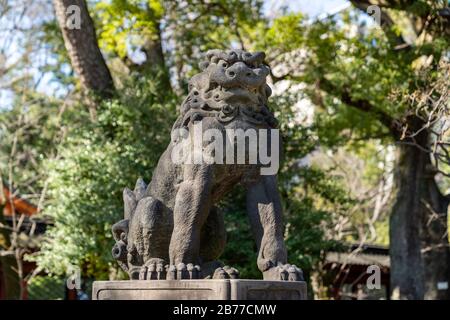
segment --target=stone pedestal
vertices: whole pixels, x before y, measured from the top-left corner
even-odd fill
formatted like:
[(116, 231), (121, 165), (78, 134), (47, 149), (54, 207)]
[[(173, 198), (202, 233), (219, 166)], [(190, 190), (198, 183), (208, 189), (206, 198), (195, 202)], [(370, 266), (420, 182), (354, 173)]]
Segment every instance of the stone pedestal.
[(206, 279), (208, 280), (158, 280), (150, 281), (140, 280), (118, 281), (98, 281), (94, 282), (93, 287), (92, 299), (95, 300), (306, 300), (306, 282), (275, 281), (253, 280), (238, 279), (214, 280)]

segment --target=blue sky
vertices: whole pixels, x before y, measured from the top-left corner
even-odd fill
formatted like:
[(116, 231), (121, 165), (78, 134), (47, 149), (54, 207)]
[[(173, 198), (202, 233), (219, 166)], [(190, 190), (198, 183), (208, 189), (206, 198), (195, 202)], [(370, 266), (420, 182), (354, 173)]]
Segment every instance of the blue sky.
[(306, 14), (311, 18), (315, 18), (322, 14), (332, 13), (341, 8), (345, 6), (349, 5), (349, 1), (343, 0), (265, 0), (265, 13), (270, 16), (273, 12), (282, 7), (288, 7), (291, 11), (296, 12), (300, 11)]

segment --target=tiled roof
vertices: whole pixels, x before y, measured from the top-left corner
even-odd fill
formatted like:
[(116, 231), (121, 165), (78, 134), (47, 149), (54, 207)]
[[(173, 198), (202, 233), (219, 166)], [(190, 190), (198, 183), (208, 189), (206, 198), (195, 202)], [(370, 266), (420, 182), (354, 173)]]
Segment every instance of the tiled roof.
[(390, 267), (390, 259), (388, 255), (376, 254), (358, 253), (350, 252), (352, 253), (332, 252), (328, 252), (326, 256), (326, 262), (331, 263), (345, 264), (354, 265), (377, 265), (381, 267)]
[[(34, 215), (38, 211), (36, 206), (16, 195), (13, 195), (12, 202), (15, 211), (20, 214), (24, 214), (28, 216)], [(0, 203), (4, 202), (5, 207), (4, 208), (4, 216), (11, 216), (13, 212), (11, 202), (11, 193), (9, 188), (3, 183), (3, 190), (0, 189)], [(6, 201), (1, 198), (6, 197)]]

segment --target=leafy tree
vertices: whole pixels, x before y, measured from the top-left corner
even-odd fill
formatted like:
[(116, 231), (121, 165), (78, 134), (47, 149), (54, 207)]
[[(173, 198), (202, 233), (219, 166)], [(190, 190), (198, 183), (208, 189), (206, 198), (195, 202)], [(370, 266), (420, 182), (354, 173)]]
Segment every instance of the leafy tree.
[(148, 181), (152, 170), (170, 137), (170, 128), (172, 124), (176, 99), (170, 95), (160, 96), (157, 81), (145, 78), (128, 81), (128, 86), (123, 89), (119, 98), (105, 101), (98, 108), (98, 118), (96, 122), (90, 123), (86, 111), (84, 116), (86, 120), (84, 125), (71, 131), (58, 149), (59, 157), (45, 162), (44, 167), (48, 175), (48, 201), (42, 214), (52, 217), (55, 225), (47, 230), (48, 242), (44, 243), (38, 255), (33, 258), (41, 267), (54, 274), (63, 274), (73, 265), (83, 268), (83, 275), (90, 277), (107, 278), (113, 267), (110, 250), (112, 244), (111, 225), (121, 219), (123, 214), (122, 191), (124, 187), (133, 185), (139, 175)]
[[(390, 220), (391, 284), (395, 296), (401, 298), (448, 298), (447, 292), (436, 289), (437, 279), (448, 279), (449, 253), (447, 226), (448, 197), (442, 194), (435, 179), (437, 162), (431, 160), (430, 154), (436, 141), (433, 136), (437, 126), (443, 113), (423, 114), (423, 110), (433, 110), (430, 99), (425, 107), (410, 100), (406, 101), (397, 97), (409, 97), (420, 88), (426, 88), (438, 78), (445, 78), (438, 70), (440, 64), (447, 63), (449, 23), (445, 16), (448, 5), (440, 1), (391, 1), (387, 3), (373, 1), (352, 1), (356, 8), (365, 11), (370, 3), (381, 6), (381, 27), (368, 28), (358, 22), (360, 15), (350, 11), (307, 25), (300, 14), (277, 18), (273, 23), (260, 24), (254, 38), (255, 48), (261, 48), (272, 44), (274, 33), (281, 43), (285, 39), (292, 39), (286, 48), (276, 46), (273, 50), (278, 60), (285, 65), (284, 72), (274, 73), (274, 81), (288, 80), (308, 84), (305, 91), (318, 108), (316, 123), (322, 143), (332, 147), (364, 139), (375, 138), (383, 143), (396, 145), (395, 177), (397, 192)], [(413, 40), (407, 43), (403, 36), (401, 22), (411, 25)], [(434, 90), (434, 99), (441, 100), (442, 91)], [(440, 108), (448, 115), (445, 101)], [(291, 35), (302, 32), (297, 38)], [(359, 25), (360, 31), (354, 29)]]
[(114, 0), (109, 2), (98, 2), (95, 4), (94, 17), (97, 21), (97, 28), (99, 36), (99, 46), (112, 57), (117, 57), (126, 67), (131, 72), (137, 72), (143, 74), (153, 74), (158, 73), (159, 82), (168, 88), (171, 87), (169, 73), (166, 67), (165, 56), (162, 47), (162, 20), (165, 12), (163, 2), (158, 0), (143, 1), (139, 0), (126, 1), (122, 0)]

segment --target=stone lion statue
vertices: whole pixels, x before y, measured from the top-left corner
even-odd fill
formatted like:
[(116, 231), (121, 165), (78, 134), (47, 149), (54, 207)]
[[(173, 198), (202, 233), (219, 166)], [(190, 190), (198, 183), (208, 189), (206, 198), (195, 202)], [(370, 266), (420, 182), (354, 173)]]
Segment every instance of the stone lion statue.
[[(253, 163), (241, 162), (177, 163), (173, 161), (173, 152), (180, 144), (180, 137), (177, 132), (183, 129), (190, 133), (196, 123), (202, 123), (201, 132), (212, 131), (227, 136), (228, 130), (243, 130), (254, 129), (260, 139), (262, 130), (276, 129), (277, 123), (267, 104), (271, 91), (265, 80), (270, 70), (264, 62), (265, 54), (261, 52), (254, 53), (238, 50), (223, 51), (211, 50), (206, 53), (206, 59), (200, 65), (202, 72), (192, 77), (189, 83), (189, 93), (180, 108), (180, 114), (172, 129), (172, 140), (160, 159), (154, 172), (152, 180), (148, 186), (139, 178), (134, 190), (124, 189), (124, 219), (113, 225), (112, 230), (116, 243), (112, 251), (114, 257), (132, 279), (153, 280), (163, 279), (238, 278), (238, 271), (234, 268), (222, 265), (218, 260), (225, 246), (226, 238), (223, 215), (215, 204), (238, 183), (246, 188), (246, 205), (258, 252), (257, 264), (265, 280), (277, 280), (296, 281), (303, 280), (301, 269), (287, 263), (287, 255), (283, 237), (282, 210), (277, 185), (276, 173), (262, 175), (261, 170), (264, 166), (260, 160)], [(222, 155), (208, 149), (206, 144), (202, 142), (202, 151), (221, 160)], [(266, 146), (280, 140), (271, 134), (264, 136)], [(238, 139), (224, 139), (234, 147)], [(247, 150), (254, 145), (246, 142)], [(252, 155), (246, 152), (245, 161)], [(272, 147), (271, 153), (280, 151)]]

